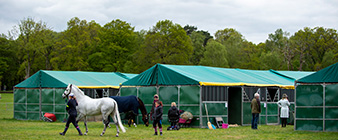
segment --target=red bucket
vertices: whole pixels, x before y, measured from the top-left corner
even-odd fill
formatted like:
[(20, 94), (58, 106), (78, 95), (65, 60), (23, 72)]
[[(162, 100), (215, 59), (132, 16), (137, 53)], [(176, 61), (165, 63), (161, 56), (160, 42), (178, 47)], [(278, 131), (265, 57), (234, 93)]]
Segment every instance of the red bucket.
[(228, 124), (223, 123), (222, 126), (223, 129), (227, 129), (228, 128)]

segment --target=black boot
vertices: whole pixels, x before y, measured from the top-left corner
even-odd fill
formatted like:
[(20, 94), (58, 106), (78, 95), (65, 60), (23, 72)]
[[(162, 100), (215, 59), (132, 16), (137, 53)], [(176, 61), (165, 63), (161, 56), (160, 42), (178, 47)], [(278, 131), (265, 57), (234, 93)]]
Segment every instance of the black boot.
[(163, 135), (161, 131), (160, 133), (161, 137)]
[(65, 135), (68, 129), (68, 127), (65, 127), (64, 131), (62, 133), (58, 133), (61, 135)]
[(158, 135), (157, 131), (156, 133), (155, 131), (154, 135)]
[(80, 129), (79, 128), (78, 126), (77, 128), (76, 128), (80, 136), (82, 136), (83, 135)]

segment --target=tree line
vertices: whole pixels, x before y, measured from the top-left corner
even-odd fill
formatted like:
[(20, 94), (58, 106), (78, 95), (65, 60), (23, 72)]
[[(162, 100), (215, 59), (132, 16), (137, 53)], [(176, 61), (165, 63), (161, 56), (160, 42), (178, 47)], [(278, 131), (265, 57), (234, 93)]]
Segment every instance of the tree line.
[(135, 27), (131, 26), (128, 22), (117, 19), (110, 22), (102, 26), (94, 21), (87, 21), (74, 17), (67, 22), (67, 29), (60, 32), (55, 32), (44, 22), (40, 21), (36, 21), (32, 18), (25, 18), (6, 35), (2, 34), (0, 38), (0, 83), (2, 90), (6, 84), (8, 89), (40, 70), (86, 71), (109, 72), (139, 73), (149, 68), (157, 63), (183, 65), (199, 65), (229, 68), (239, 68), (257, 70), (265, 70), (270, 69), (279, 70), (302, 71), (317, 71), (337, 62), (338, 58), (338, 38), (336, 29), (320, 27), (311, 28), (306, 26), (292, 35), (288, 32), (278, 28), (275, 32), (268, 35), (268, 39), (264, 42), (257, 44), (247, 41), (241, 33), (232, 28), (227, 28), (219, 30), (212, 36), (208, 31), (198, 30), (196, 26), (185, 25), (184, 27), (169, 20), (158, 21), (155, 25), (148, 30), (135, 31)]

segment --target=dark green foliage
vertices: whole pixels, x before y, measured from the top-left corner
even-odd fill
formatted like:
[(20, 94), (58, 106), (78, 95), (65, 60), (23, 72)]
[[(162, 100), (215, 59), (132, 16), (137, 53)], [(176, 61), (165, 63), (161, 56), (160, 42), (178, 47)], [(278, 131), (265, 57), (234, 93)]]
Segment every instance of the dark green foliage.
[(136, 73), (142, 72), (157, 63), (169, 64), (202, 65), (236, 68), (253, 69), (263, 69), (311, 71), (316, 71), (338, 62), (338, 35), (335, 29), (320, 27), (311, 28), (307, 27), (298, 31), (292, 35), (288, 32), (278, 29), (273, 33), (269, 34), (268, 38), (264, 43), (257, 44), (247, 41), (241, 33), (232, 28), (227, 28), (216, 31), (214, 39), (208, 31), (198, 30), (196, 26), (187, 25), (183, 27), (169, 20), (158, 21), (155, 26), (148, 30), (134, 31), (134, 27), (130, 23), (117, 19), (105, 24), (103, 27), (94, 21), (87, 22), (76, 17), (71, 19), (67, 24), (67, 29), (61, 32), (56, 32), (49, 28), (46, 23), (29, 18), (23, 18), (15, 29), (16, 33), (8, 36), (1, 35), (0, 40), (0, 85), (2, 90), (5, 84), (8, 90), (25, 78), (27, 78), (39, 70), (43, 69), (47, 70), (102, 71)]

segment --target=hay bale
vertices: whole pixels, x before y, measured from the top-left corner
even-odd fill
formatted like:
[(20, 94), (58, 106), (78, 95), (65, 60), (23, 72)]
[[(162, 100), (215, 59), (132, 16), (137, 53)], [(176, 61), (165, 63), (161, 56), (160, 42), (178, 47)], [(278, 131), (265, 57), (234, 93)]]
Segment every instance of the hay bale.
[(185, 120), (192, 119), (193, 117), (193, 116), (190, 112), (186, 111), (180, 115), (181, 118)]

